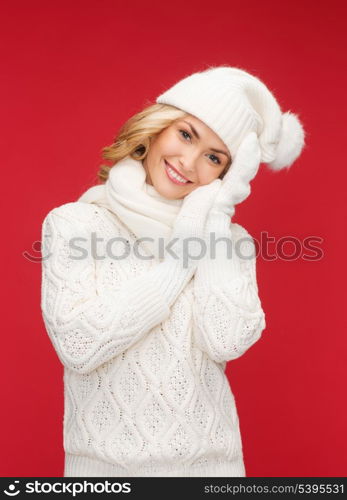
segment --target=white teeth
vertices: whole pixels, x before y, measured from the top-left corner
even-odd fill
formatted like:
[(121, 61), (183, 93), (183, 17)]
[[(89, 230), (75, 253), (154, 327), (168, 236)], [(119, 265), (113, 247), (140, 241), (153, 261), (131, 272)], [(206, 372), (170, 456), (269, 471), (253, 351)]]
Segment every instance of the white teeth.
[(180, 182), (185, 183), (189, 182), (188, 181), (177, 174), (174, 170), (169, 167), (167, 167), (170, 174), (170, 176), (174, 177), (176, 179)]

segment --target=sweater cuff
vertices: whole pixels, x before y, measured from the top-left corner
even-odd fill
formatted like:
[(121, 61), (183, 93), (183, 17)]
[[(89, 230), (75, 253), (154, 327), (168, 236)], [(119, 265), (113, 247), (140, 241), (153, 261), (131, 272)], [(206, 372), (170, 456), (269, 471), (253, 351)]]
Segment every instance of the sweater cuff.
[(151, 279), (147, 276), (143, 276), (143, 279), (136, 281), (136, 289), (131, 281), (129, 282), (130, 292), (126, 295), (131, 302), (131, 307), (128, 309), (133, 313), (131, 318), (124, 318), (128, 315), (123, 315), (122, 321), (125, 322), (135, 323), (132, 325), (136, 327), (136, 323), (144, 326), (145, 331), (155, 325), (165, 320), (169, 316), (170, 312), (169, 304), (166, 299), (162, 294), (155, 279)]
[(210, 212), (207, 220), (205, 233), (206, 243), (206, 255), (199, 262), (195, 280), (197, 286), (205, 287), (213, 284), (220, 285), (224, 283), (229, 283), (239, 275), (241, 270), (239, 261), (235, 246), (235, 242), (232, 234), (231, 221), (229, 216), (222, 212)]

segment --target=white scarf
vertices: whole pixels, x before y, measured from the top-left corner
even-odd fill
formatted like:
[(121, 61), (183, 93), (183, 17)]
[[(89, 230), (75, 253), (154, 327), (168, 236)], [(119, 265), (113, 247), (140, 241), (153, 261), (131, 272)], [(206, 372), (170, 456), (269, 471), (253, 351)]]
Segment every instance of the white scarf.
[[(147, 174), (142, 162), (128, 156), (110, 168), (108, 180), (104, 184), (92, 186), (77, 201), (92, 203), (105, 207), (118, 216), (125, 225), (134, 233), (137, 238), (147, 237), (152, 238), (151, 242), (146, 240), (139, 244), (146, 253), (159, 259), (159, 253), (158, 238), (163, 238), (165, 245), (170, 238), (174, 221), (183, 203), (183, 199), (169, 200), (158, 193), (155, 188), (145, 182)], [(139, 253), (144, 253), (139, 248)]]

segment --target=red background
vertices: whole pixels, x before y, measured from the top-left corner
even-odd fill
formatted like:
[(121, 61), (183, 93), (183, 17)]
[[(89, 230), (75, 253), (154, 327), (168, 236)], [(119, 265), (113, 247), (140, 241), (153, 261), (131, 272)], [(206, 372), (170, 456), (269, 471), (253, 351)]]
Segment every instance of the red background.
[[(1, 136), (3, 241), (2, 332), (2, 418), (1, 476), (62, 476), (64, 457), (62, 443), (63, 401), (63, 369), (47, 336), (40, 313), (41, 264), (38, 244), (43, 218), (53, 207), (75, 200), (94, 180), (101, 158), (101, 148), (111, 143), (122, 123), (176, 81), (209, 65), (227, 64), (241, 67), (262, 78), (275, 94), (283, 110), (298, 112), (307, 132), (305, 152), (290, 170), (272, 174), (264, 164), (252, 184), (252, 195), (238, 208), (235, 220), (245, 226), (256, 240), (264, 230), (277, 240), (288, 235), (300, 239), (313, 235), (323, 239), (318, 245), (324, 256), (319, 260), (268, 260), (258, 256), (257, 270), (259, 291), (268, 324), (262, 338), (244, 356), (228, 364), (227, 372), (238, 406), (247, 476), (346, 476), (346, 380), (345, 261), (344, 248), (346, 164), (345, 144), (346, 40), (345, 29), (346, 3), (342, 1), (229, 1), (119, 2), (109, 0), (64, 2), (3, 2), (0, 27), (2, 126)], [(26, 251), (39, 262), (23, 256)], [(289, 254), (294, 248), (289, 244), (286, 249)]]

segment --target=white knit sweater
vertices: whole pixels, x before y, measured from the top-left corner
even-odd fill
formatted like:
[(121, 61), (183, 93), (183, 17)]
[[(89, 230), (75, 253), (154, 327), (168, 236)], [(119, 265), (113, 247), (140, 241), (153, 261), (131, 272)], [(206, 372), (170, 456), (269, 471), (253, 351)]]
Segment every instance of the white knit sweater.
[[(256, 278), (256, 259), (240, 259), (232, 264), (221, 257), (217, 261), (201, 264), (193, 278), (177, 268), (150, 260), (141, 260), (131, 253), (126, 259), (115, 260), (105, 246), (108, 240), (119, 236), (134, 244), (136, 237), (115, 214), (103, 207), (81, 202), (71, 202), (55, 208), (45, 217), (42, 227), (42, 289), (41, 308), (48, 335), (64, 368), (64, 424), (65, 476), (104, 476), (115, 477), (138, 476), (246, 476), (245, 472), (238, 416), (234, 398), (225, 371), (226, 362), (239, 357), (259, 339), (265, 327), (265, 316), (259, 299)], [(254, 244), (246, 230), (236, 223), (219, 226), (219, 234), (232, 235), (235, 242), (246, 236)], [(81, 256), (81, 250), (71, 250), (68, 243), (71, 237), (84, 237), (76, 245), (88, 249), (83, 259), (72, 259)], [(93, 256), (89, 246), (92, 232), (102, 239)], [(125, 247), (117, 241), (112, 247), (113, 255), (119, 255)]]

